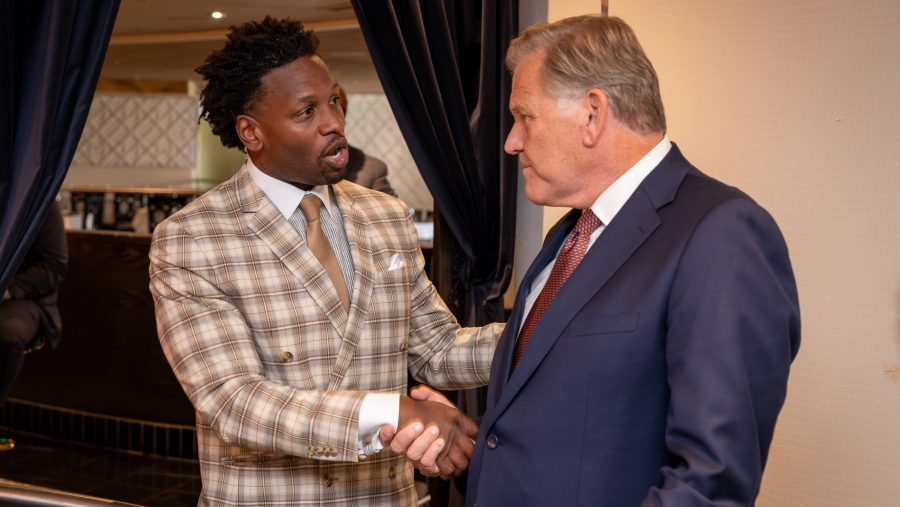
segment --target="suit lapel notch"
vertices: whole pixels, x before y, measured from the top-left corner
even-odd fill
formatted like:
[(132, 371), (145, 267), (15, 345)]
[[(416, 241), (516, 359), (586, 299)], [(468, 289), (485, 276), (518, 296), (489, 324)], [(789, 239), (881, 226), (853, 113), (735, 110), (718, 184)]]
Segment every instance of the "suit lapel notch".
[[(259, 204), (255, 212), (244, 211), (249, 214), (247, 225), (303, 285), (311, 297), (321, 309), (338, 333), (344, 333), (347, 317), (339, 296), (329, 279), (327, 273), (315, 257), (303, 239), (272, 202), (263, 195), (259, 198)], [(256, 192), (263, 193), (257, 187)]]

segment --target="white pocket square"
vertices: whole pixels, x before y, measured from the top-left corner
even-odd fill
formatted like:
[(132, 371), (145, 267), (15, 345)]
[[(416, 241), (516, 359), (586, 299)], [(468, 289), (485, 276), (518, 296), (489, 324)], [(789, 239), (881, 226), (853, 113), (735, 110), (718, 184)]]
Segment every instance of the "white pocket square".
[(400, 258), (399, 254), (393, 254), (390, 260), (389, 266), (387, 271), (389, 272), (405, 267), (405, 261)]

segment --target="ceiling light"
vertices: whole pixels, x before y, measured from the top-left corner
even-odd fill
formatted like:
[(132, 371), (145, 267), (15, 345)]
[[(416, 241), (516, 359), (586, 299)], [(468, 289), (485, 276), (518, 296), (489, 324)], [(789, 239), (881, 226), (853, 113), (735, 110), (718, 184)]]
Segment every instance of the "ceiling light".
[(223, 19), (225, 16), (224, 12), (218, 11), (214, 11), (210, 14), (213, 19)]

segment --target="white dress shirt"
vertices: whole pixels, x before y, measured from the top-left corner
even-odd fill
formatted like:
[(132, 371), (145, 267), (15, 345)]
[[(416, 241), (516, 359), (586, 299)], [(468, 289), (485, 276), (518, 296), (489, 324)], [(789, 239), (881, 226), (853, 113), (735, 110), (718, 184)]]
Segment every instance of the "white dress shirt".
[[(349, 251), (349, 246), (345, 234), (329, 231), (329, 224), (344, 224), (339, 216), (330, 216), (335, 211), (340, 215), (337, 203), (332, 203), (329, 187), (325, 185), (317, 186), (308, 191), (263, 173), (249, 158), (244, 162), (252, 179), (275, 205), (282, 215), (290, 222), (293, 216), (304, 222), (303, 213), (295, 213), (301, 201), (307, 194), (311, 193), (319, 197), (323, 203), (323, 209), (329, 216), (323, 216), (322, 224), (323, 229), (337, 256), (346, 280), (348, 290), (352, 295), (353, 279), (352, 281), (353, 266)], [(369, 393), (363, 399), (360, 410), (358, 427), (359, 441), (358, 445), (361, 457), (376, 453), (383, 447), (377, 432), (383, 424), (389, 424), (396, 428), (398, 424), (399, 414), (399, 395), (391, 393)], [(305, 223), (299, 229), (303, 235)], [(338, 247), (335, 242), (343, 242)]]
[[(606, 227), (610, 223), (643, 181), (670, 151), (672, 145), (667, 135), (653, 148), (633, 166), (621, 176), (600, 195), (590, 208), (601, 221), (601, 225), (591, 234), (587, 249), (589, 250)], [(555, 256), (535, 278), (530, 287), (526, 300), (522, 318), (518, 332), (520, 332), (526, 318), (548, 279), (556, 260)]]

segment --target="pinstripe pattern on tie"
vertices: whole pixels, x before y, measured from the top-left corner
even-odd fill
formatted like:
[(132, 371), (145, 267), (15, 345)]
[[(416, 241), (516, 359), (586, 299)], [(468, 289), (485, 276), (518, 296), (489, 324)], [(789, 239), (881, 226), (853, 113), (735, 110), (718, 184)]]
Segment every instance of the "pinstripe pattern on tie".
[(320, 216), (323, 203), (319, 197), (310, 193), (303, 197), (298, 208), (307, 221), (306, 238), (307, 244), (328, 275), (333, 287), (337, 292), (345, 309), (349, 311), (350, 305), (350, 298), (348, 288), (337, 257), (331, 244), (322, 229)]
[[(412, 468), (404, 456), (387, 451), (358, 462), (358, 410), (363, 397), (370, 391), (406, 393), (407, 375), (440, 388), (457, 389), (487, 384), (493, 352), (503, 325), (460, 329), (423, 271), (424, 261), (407, 207), (398, 199), (345, 182), (331, 186), (354, 268), (351, 311), (344, 312), (338, 296), (322, 282), (327, 277), (308, 248), (298, 241), (294, 227), (242, 169), (230, 180), (208, 192), (155, 228), (150, 257), (150, 289), (155, 301), (158, 332), (164, 353), (178, 380), (196, 409), (199, 453), (203, 486), (200, 505), (282, 506), (307, 505), (415, 505)], [(390, 270), (391, 258), (400, 258), (402, 268)]]
[[(320, 215), (321, 227), (331, 246), (333, 251), (337, 258), (349, 293), (353, 294), (354, 273), (355, 269), (343, 221), (342, 215), (333, 190), (329, 187), (330, 198), (328, 207), (323, 206), (323, 211)], [(306, 241), (307, 220), (298, 206), (290, 218), (290, 223), (302, 238)]]

